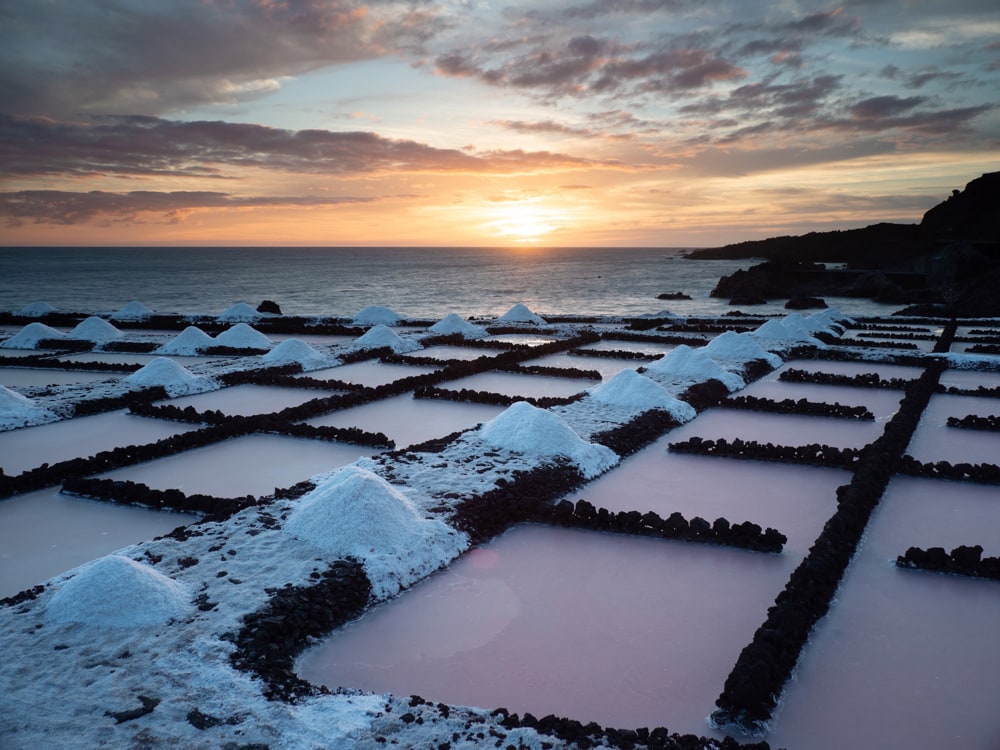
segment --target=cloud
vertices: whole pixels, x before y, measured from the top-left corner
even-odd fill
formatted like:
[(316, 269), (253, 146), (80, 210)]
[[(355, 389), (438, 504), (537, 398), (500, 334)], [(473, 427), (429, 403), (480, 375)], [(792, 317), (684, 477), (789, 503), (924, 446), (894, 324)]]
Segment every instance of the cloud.
[(550, 151), (498, 150), (468, 153), (455, 149), (442, 149), (409, 140), (392, 140), (371, 132), (337, 132), (325, 130), (286, 130), (259, 125), (210, 121), (181, 122), (145, 116), (106, 117), (84, 122), (65, 122), (44, 118), (29, 118), (0, 115), (0, 157), (8, 175), (30, 176), (53, 175), (84, 176), (99, 175), (205, 177), (221, 177), (245, 167), (295, 173), (341, 175), (383, 172), (439, 172), (506, 173), (599, 166), (616, 167), (616, 163), (575, 157)]
[(160, 114), (192, 105), (244, 101), (274, 90), (281, 78), (327, 66), (371, 59), (390, 49), (418, 46), (439, 27), (436, 15), (402, 0), (364, 3), (359, 0), (230, 0), (221, 3), (204, 0), (172, 0), (168, 3), (153, 3), (140, 0), (6, 0), (0, 8), (0, 100), (4, 111), (64, 117), (86, 112), (115, 112)]
[(902, 98), (892, 95), (869, 98), (857, 103), (851, 109), (852, 117), (859, 120), (865, 120), (880, 119), (897, 116), (912, 109), (926, 101), (926, 97), (912, 97)]
[(298, 206), (319, 207), (372, 202), (378, 199), (367, 197), (240, 197), (221, 192), (199, 191), (176, 191), (172, 192), (136, 191), (122, 193), (98, 191), (76, 192), (53, 190), (30, 190), (0, 193), (0, 217), (6, 217), (8, 226), (19, 226), (26, 223), (71, 225), (85, 223), (98, 218), (132, 222), (142, 213), (158, 214), (170, 221), (176, 221), (195, 210), (267, 207), (293, 207)]

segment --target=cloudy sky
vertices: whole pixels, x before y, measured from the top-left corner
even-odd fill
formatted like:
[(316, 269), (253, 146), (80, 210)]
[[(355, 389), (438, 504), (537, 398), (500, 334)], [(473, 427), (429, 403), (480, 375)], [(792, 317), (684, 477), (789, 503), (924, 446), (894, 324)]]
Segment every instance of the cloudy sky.
[(887, 221), (918, 222), (924, 211), (983, 172), (1000, 170), (1000, 4), (993, 0), (848, 0), (840, 5), (798, 0), (2, 0), (0, 15), (0, 244), (167, 244), (697, 246)]

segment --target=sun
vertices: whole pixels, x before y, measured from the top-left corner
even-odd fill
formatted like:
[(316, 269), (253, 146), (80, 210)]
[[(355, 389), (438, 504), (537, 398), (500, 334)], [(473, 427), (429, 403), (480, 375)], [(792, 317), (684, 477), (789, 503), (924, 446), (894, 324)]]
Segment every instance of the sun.
[(536, 243), (558, 228), (552, 211), (529, 203), (519, 202), (502, 206), (491, 211), (491, 219), (486, 226), (492, 234), (521, 243)]

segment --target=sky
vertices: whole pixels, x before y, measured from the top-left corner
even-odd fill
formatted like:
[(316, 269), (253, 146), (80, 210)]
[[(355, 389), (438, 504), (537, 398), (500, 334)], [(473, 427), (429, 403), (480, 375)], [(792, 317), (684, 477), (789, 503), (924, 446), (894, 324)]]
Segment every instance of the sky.
[(616, 246), (691, 247), (888, 222), (908, 223), (982, 173), (1000, 170), (1000, 5), (994, 0), (847, 0), (841, 4), (795, 0), (376, 0), (1, 0), (0, 5), (0, 245)]

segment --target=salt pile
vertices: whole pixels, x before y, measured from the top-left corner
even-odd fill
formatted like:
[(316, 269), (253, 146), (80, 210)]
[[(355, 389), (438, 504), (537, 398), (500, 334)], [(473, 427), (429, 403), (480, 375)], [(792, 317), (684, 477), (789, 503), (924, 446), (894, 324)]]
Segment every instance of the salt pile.
[(215, 384), (208, 378), (195, 375), (181, 365), (166, 357), (158, 357), (124, 379), (124, 383), (141, 387), (153, 387), (162, 386), (171, 397), (200, 392), (210, 389)]
[(743, 334), (732, 331), (726, 331), (715, 338), (701, 349), (703, 353), (724, 365), (731, 364), (739, 367), (754, 360), (766, 360), (773, 368), (781, 365), (782, 359), (777, 355), (767, 351), (748, 334)]
[(487, 333), (486, 329), (480, 326), (470, 323), (455, 313), (450, 313), (444, 318), (436, 323), (428, 329), (428, 332), (437, 335), (447, 335), (460, 334), (463, 338), (470, 339), (477, 339), (485, 337)]
[(109, 322), (92, 315), (81, 322), (69, 332), (68, 337), (72, 339), (96, 342), (104, 342), (122, 338), (125, 334)]
[(18, 333), (1, 343), (0, 347), (14, 349), (36, 349), (40, 341), (48, 339), (57, 339), (66, 338), (65, 334), (51, 327), (39, 322), (32, 322), (23, 327)]
[(721, 381), (730, 392), (741, 389), (745, 384), (741, 377), (724, 369), (721, 365), (701, 351), (697, 351), (686, 345), (680, 345), (648, 366), (646, 371), (649, 377), (661, 384), (675, 387), (683, 390), (694, 384), (714, 379)]
[(169, 620), (184, 615), (190, 608), (190, 594), (185, 587), (148, 566), (119, 555), (109, 555), (78, 568), (74, 576), (57, 590), (46, 607), (45, 614), (46, 621), (60, 623), (76, 623), (98, 627), (132, 627), (165, 623)]
[(586, 478), (592, 478), (602, 473), (618, 463), (619, 457), (607, 447), (589, 443), (581, 439), (564, 420), (549, 411), (535, 407), (526, 402), (516, 402), (499, 415), (485, 424), (473, 435), (477, 435), (490, 446), (523, 454), (530, 457), (541, 459), (567, 458), (575, 464)]
[(665, 389), (649, 378), (631, 369), (625, 369), (609, 380), (591, 389), (588, 393), (590, 399), (608, 405), (639, 410), (659, 409), (668, 412), (679, 422), (688, 422), (696, 416), (696, 411), (691, 405), (672, 396)]
[(402, 321), (403, 317), (390, 308), (382, 306), (367, 306), (356, 315), (352, 321), (352, 325), (359, 326), (363, 326), (384, 325), (388, 326), (395, 325)]
[(273, 343), (269, 338), (246, 323), (241, 322), (222, 332), (213, 339), (214, 346), (223, 346), (238, 349), (258, 349), (269, 350)]
[(418, 350), (423, 347), (415, 341), (402, 339), (396, 332), (384, 325), (378, 324), (363, 335), (357, 338), (352, 344), (361, 349), (375, 349), (387, 347), (396, 353), (405, 353)]
[(170, 341), (154, 350), (156, 354), (179, 355), (186, 355), (190, 356), (199, 354), (202, 350), (215, 345), (215, 341), (211, 336), (195, 326), (188, 326)]
[(394, 580), (391, 574), (403, 562), (414, 577), (428, 574), (456, 556), (469, 545), (466, 537), (440, 521), (422, 518), (414, 505), (405, 495), (372, 472), (356, 466), (350, 466), (336, 472), (297, 502), (284, 527), (289, 533), (336, 557), (354, 557), (363, 561), (374, 589), (381, 596), (392, 594), (408, 580)]
[(46, 301), (36, 301), (25, 306), (18, 310), (16, 314), (25, 317), (40, 317), (58, 310)]
[(307, 369), (314, 369), (330, 364), (330, 359), (315, 348), (297, 338), (289, 338), (275, 346), (272, 350), (262, 357), (262, 361), (269, 365), (289, 364), (296, 363)]
[(807, 317), (814, 320), (825, 323), (832, 323), (840, 325), (846, 324), (849, 325), (856, 323), (853, 319), (847, 316), (835, 307), (829, 307), (816, 312)]
[(6, 430), (47, 421), (51, 421), (57, 418), (54, 413), (37, 404), (29, 398), (0, 384), (0, 430)]
[(141, 302), (132, 300), (110, 316), (112, 320), (130, 321), (143, 320), (148, 318), (153, 314), (152, 310)]
[(524, 324), (545, 325), (546, 321), (521, 303), (515, 305), (497, 320), (498, 323), (517, 323)]
[[(807, 344), (819, 346), (824, 346), (821, 342), (805, 330), (793, 328), (785, 324), (783, 320), (772, 319), (761, 325), (750, 334), (755, 338), (780, 344)], [(771, 346), (776, 344), (767, 344)]]
[(256, 320), (261, 317), (254, 307), (244, 302), (240, 302), (233, 305), (222, 312), (216, 319), (218, 322), (251, 322)]

